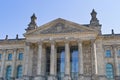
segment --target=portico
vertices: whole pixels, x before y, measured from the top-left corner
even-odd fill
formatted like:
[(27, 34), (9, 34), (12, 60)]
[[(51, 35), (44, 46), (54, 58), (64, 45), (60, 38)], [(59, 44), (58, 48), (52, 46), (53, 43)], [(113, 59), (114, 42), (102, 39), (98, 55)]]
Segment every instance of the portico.
[[(84, 68), (83, 55), (83, 49), (82, 45), (86, 43), (92, 43), (91, 42), (91, 40), (82, 40), (75, 38), (77, 39), (73, 38), (66, 38), (59, 40), (61, 39), (55, 39), (51, 38), (53, 39), (44, 40), (40, 40), (36, 42), (32, 43), (34, 42), (28, 42), (32, 44), (37, 44), (38, 49), (37, 53), (38, 53), (37, 59), (38, 57), (37, 66), (37, 71), (36, 69), (37, 73), (36, 76), (34, 76), (36, 80), (44, 80), (48, 79), (49, 80), (60, 80), (64, 79), (67, 80), (72, 80), (76, 78), (76, 79), (78, 78), (80, 79), (84, 79), (84, 70), (83, 66)], [(78, 57), (75, 57), (76, 59), (75, 58), (76, 62), (74, 66), (73, 63), (74, 65), (74, 56), (72, 55), (76, 55)], [(29, 51), (31, 50), (26, 50)], [(90, 45), (92, 44), (88, 44)], [(74, 69), (75, 67), (75, 71)], [(26, 71), (25, 73), (27, 73)], [(43, 51), (44, 50), (46, 51)], [(26, 65), (27, 67), (27, 64)]]

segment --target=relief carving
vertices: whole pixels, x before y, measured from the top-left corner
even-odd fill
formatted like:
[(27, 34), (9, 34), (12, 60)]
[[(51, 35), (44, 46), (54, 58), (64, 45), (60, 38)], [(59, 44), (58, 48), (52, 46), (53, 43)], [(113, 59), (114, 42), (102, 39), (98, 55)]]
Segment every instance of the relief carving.
[(43, 30), (39, 33), (43, 34), (54, 33), (65, 33), (78, 32), (83, 32), (85, 30), (82, 29), (74, 28), (70, 26), (66, 25), (62, 23), (57, 23), (57, 24), (45, 30)]

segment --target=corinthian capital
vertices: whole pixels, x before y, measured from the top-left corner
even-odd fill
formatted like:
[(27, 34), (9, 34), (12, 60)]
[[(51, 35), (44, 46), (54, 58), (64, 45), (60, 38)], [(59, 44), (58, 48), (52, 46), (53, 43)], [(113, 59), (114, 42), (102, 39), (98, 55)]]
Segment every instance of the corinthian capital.
[(25, 42), (26, 47), (27, 46), (30, 46), (32, 44), (29, 42)]
[(51, 40), (50, 42), (51, 44), (55, 44), (56, 43), (55, 40)]
[(2, 49), (2, 53), (3, 52), (7, 51), (7, 49)]
[(13, 51), (17, 51), (19, 49), (15, 48), (14, 47)]
[(95, 39), (92, 39), (90, 40), (92, 44), (93, 43), (95, 42)]
[(43, 43), (43, 41), (38, 41), (37, 43), (38, 45), (42, 45)]
[(83, 41), (80, 39), (77, 40), (78, 43), (82, 43)]

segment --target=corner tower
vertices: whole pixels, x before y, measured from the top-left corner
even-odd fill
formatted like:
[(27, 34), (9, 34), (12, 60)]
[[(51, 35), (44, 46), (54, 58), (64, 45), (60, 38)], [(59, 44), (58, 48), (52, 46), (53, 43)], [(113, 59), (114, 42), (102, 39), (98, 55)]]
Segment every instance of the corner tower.
[(93, 9), (91, 13), (91, 18), (89, 26), (90, 27), (97, 30), (99, 33), (100, 35), (101, 33), (101, 24), (99, 24), (99, 20), (97, 18), (97, 12)]
[(31, 17), (31, 21), (28, 25), (27, 29), (25, 29), (27, 32), (31, 30), (33, 30), (37, 28), (36, 20), (37, 18), (34, 13)]

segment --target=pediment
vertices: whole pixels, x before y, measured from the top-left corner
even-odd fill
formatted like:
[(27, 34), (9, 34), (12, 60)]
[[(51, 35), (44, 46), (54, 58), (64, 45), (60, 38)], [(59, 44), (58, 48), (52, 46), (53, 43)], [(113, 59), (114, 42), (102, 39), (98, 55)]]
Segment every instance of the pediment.
[(79, 33), (84, 32), (96, 32), (94, 29), (84, 26), (81, 25), (76, 23), (72, 22), (59, 18), (60, 19), (57, 19), (44, 25), (37, 28), (36, 29), (29, 32), (24, 35), (33, 35), (37, 34), (35, 35), (40, 34), (55, 34), (68, 33), (81, 32)]
[(77, 32), (81, 32), (86, 31), (82, 29), (78, 29), (69, 25), (66, 25), (62, 23), (57, 23), (57, 24), (47, 29), (40, 31), (41, 34), (52, 34), (57, 33), (55, 34), (62, 33), (66, 33)]

